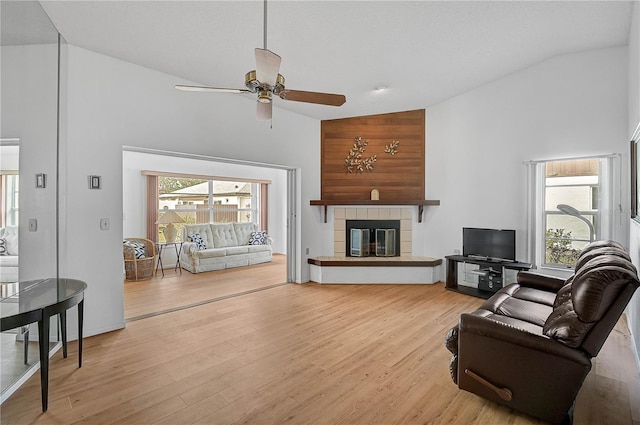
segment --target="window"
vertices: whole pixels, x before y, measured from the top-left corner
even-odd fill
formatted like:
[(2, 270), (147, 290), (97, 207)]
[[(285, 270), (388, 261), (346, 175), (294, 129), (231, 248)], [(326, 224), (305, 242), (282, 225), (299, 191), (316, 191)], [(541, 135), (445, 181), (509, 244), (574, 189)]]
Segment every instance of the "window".
[(599, 232), (599, 161), (595, 159), (583, 159), (579, 160), (545, 162), (545, 206), (544, 210), (545, 234), (545, 254), (543, 264), (549, 266), (573, 266), (581, 249), (598, 236)]
[(18, 226), (19, 212), (19, 174), (10, 172), (0, 174), (1, 209), (2, 213), (0, 219), (0, 227), (5, 227), (9, 225)]
[(173, 222), (179, 236), (182, 228), (185, 224), (247, 222), (255, 222), (262, 230), (267, 230), (266, 215), (262, 212), (266, 210), (266, 191), (261, 188), (268, 183), (260, 181), (232, 181), (213, 178), (203, 178), (199, 176), (167, 175), (149, 175), (148, 180), (148, 226), (149, 238), (161, 242), (165, 241), (163, 230), (165, 224), (155, 224), (159, 218), (169, 211), (174, 212), (181, 218), (182, 222)]
[(530, 199), (535, 213), (529, 221), (529, 247), (533, 255), (529, 255), (529, 260), (543, 267), (556, 268), (572, 268), (580, 252), (589, 242), (599, 239), (613, 238), (612, 229), (614, 197), (613, 182), (613, 169), (616, 164), (617, 156), (608, 156), (538, 162), (531, 164), (530, 176), (534, 183), (530, 185)]

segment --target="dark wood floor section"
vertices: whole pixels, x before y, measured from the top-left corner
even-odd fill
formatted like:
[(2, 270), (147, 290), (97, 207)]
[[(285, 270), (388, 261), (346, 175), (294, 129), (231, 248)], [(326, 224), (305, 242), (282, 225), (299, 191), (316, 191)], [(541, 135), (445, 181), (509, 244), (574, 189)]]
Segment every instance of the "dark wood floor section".
[[(457, 320), (458, 314), (477, 308), (482, 300), (445, 290), (442, 283), (433, 285), (285, 285), (128, 323), (126, 329), (85, 339), (83, 367), (77, 370), (76, 343), (70, 344), (69, 359), (63, 359), (60, 351), (52, 358), (49, 412), (40, 412), (39, 376), (35, 375), (2, 406), (1, 417), (2, 424), (410, 424), (532, 424), (540, 422), (459, 390), (450, 380), (448, 369), (450, 355), (443, 345), (445, 333)], [(625, 322), (621, 321), (607, 341), (577, 401), (574, 424), (640, 424), (640, 386)]]

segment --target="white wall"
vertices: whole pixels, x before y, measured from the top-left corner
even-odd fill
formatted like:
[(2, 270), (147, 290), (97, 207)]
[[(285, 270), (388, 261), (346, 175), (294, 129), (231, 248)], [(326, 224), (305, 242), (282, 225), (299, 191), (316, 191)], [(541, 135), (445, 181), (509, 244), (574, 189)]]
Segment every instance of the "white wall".
[[(633, 11), (632, 24), (630, 35), (629, 52), (629, 102), (628, 139), (630, 139), (636, 128), (640, 123), (640, 4), (635, 2)], [(640, 324), (640, 291), (637, 291), (633, 298), (627, 311), (628, 321), (635, 345), (637, 362), (640, 368)], [(640, 267), (640, 224), (632, 220), (630, 226), (630, 253), (636, 267)]]
[[(122, 146), (148, 148), (290, 166), (300, 170), (299, 194), (298, 228), (305, 227), (305, 232), (298, 237), (300, 246), (310, 247), (312, 254), (319, 238), (310, 223), (318, 214), (309, 205), (309, 200), (319, 197), (319, 121), (274, 108), (273, 130), (268, 123), (255, 121), (255, 103), (253, 99), (231, 94), (189, 93), (174, 90), (174, 84), (186, 82), (177, 78), (74, 46), (69, 46), (68, 68), (66, 166), (62, 170), (66, 194), (61, 208), (64, 231), (61, 236), (61, 275), (88, 281), (85, 306), (85, 328), (87, 336), (123, 327), (122, 249), (123, 227), (123, 181)], [(309, 270), (305, 259), (297, 255), (297, 281), (308, 281)], [(88, 190), (87, 175), (102, 175), (102, 190)], [(111, 219), (111, 231), (100, 231), (99, 220), (103, 217)]]
[[(180, 173), (232, 178), (270, 180), (268, 196), (268, 232), (274, 241), (272, 247), (274, 253), (286, 254), (286, 171), (273, 168), (234, 164), (217, 161), (130, 151), (124, 150), (123, 155), (123, 236), (128, 237), (146, 237), (146, 178), (141, 174), (141, 170), (148, 170), (173, 173)], [(163, 253), (163, 265), (167, 267), (175, 264), (175, 251), (166, 249)]]
[[(559, 56), (507, 76), (427, 109), (426, 140), (426, 194), (428, 199), (441, 199), (441, 206), (425, 209), (422, 238), (426, 255), (443, 258), (462, 248), (462, 226), (516, 229), (518, 258), (525, 257), (526, 235), (526, 177), (524, 161), (628, 152), (627, 121), (627, 48), (621, 47)], [(627, 224), (626, 219), (616, 238), (626, 244)], [(624, 176), (622, 191), (628, 193), (628, 178)]]

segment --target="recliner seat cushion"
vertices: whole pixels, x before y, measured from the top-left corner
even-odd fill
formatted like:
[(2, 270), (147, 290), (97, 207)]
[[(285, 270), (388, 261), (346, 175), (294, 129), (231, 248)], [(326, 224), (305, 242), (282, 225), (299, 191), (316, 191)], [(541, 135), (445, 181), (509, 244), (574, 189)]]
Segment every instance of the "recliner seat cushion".
[(474, 314), (482, 315), (491, 319), (502, 322), (538, 335), (542, 333), (542, 328), (547, 318), (551, 314), (554, 297), (553, 294), (531, 288), (522, 287), (518, 284), (513, 284), (499, 290), (494, 296), (484, 302), (480, 308)]

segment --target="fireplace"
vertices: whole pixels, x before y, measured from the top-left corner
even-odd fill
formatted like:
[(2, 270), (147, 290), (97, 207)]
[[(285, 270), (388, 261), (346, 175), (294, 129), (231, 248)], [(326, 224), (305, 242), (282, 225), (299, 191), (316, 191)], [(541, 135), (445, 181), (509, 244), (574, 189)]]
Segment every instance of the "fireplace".
[(346, 220), (345, 251), (347, 256), (400, 256), (400, 220)]

